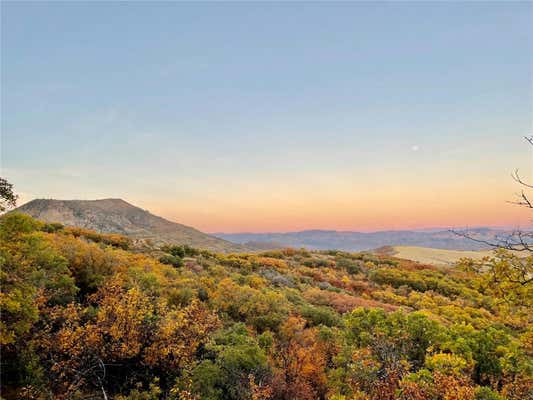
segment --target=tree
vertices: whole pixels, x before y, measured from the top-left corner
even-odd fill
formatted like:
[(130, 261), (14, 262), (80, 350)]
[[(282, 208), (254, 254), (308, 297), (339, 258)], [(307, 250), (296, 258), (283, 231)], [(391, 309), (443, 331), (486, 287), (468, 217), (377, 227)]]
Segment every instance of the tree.
[(18, 197), (13, 191), (13, 184), (9, 183), (5, 178), (0, 177), (0, 212), (4, 212), (6, 210), (10, 208), (15, 208)]
[(303, 400), (309, 400), (324, 399), (327, 390), (326, 386), (327, 380), (325, 373), (326, 362), (325, 349), (318, 336), (317, 328), (305, 329), (306, 321), (298, 317), (291, 316), (281, 325), (278, 340), (272, 354), (272, 359), (275, 369), (273, 384), (273, 394), (275, 399), (286, 400), (298, 399)]
[(2, 349), (2, 365), (1, 372), (2, 388), (31, 385), (38, 394), (43, 392), (42, 384), (45, 371), (38, 361), (38, 354), (35, 350), (32, 339), (41, 319), (48, 314), (47, 308), (57, 306), (63, 306), (73, 301), (76, 297), (77, 290), (65, 259), (53, 247), (39, 229), (41, 225), (30, 217), (19, 213), (10, 213), (0, 217), (0, 345)]
[(451, 375), (445, 375), (439, 372), (432, 374), (428, 374), (427, 371), (420, 371), (423, 373), (417, 374), (413, 374), (402, 381), (400, 385), (399, 396), (397, 399), (406, 400), (470, 400), (475, 398), (475, 390), (470, 381), (467, 377), (463, 377)]
[(202, 399), (217, 400), (235, 400), (248, 399), (255, 394), (258, 399), (272, 391), (268, 383), (271, 375), (266, 354), (255, 338), (251, 336), (244, 324), (238, 323), (229, 328), (219, 332), (213, 337), (213, 341), (205, 346), (205, 358), (194, 370), (192, 375), (195, 391), (200, 394)]

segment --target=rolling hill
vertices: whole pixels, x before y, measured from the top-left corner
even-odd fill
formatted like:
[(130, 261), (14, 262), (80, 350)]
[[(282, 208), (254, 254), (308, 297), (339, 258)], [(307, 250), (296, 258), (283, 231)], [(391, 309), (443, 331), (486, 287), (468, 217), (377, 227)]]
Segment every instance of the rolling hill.
[[(317, 230), (304, 230), (306, 231), (279, 233), (216, 233), (212, 235), (240, 244), (252, 243), (256, 246), (262, 242), (265, 249), (269, 244), (273, 248), (286, 247), (305, 248), (319, 250), (336, 249), (346, 251), (355, 251), (370, 250), (385, 246), (409, 246), (426, 247), (440, 249), (477, 251), (488, 249), (486, 245), (465, 238), (446, 230), (418, 231), (411, 231), (407, 230), (393, 231), (362, 232), (350, 231)], [(490, 241), (494, 241), (499, 237), (510, 234), (506, 231), (487, 228), (476, 228), (468, 231), (478, 239)]]
[(408, 260), (411, 260), (419, 263), (440, 266), (451, 266), (463, 258), (470, 258), (475, 260), (479, 260), (485, 257), (490, 257), (494, 256), (494, 252), (491, 250), (480, 250), (476, 251), (472, 250), (458, 250), (440, 249), (416, 246), (386, 246), (375, 251), (376, 254), (382, 254)]
[(69, 200), (35, 199), (19, 207), (15, 211), (27, 214), (37, 219), (49, 222), (58, 222), (67, 226), (75, 226), (94, 230), (103, 233), (118, 233), (137, 239), (149, 240), (156, 244), (186, 244), (194, 247), (223, 252), (239, 252), (247, 250), (246, 246), (235, 244), (229, 241), (206, 234), (194, 228), (170, 221), (152, 214), (121, 199), (81, 200)]

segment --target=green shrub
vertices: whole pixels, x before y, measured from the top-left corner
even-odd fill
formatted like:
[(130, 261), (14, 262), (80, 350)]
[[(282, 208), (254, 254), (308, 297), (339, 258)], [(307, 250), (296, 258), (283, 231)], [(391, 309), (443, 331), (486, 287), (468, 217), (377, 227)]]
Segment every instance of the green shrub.
[(171, 265), (176, 268), (179, 268), (183, 266), (183, 261), (181, 258), (171, 255), (165, 255), (161, 257), (160, 256), (159, 261), (164, 264)]
[(322, 325), (330, 327), (339, 325), (341, 320), (338, 314), (334, 311), (327, 307), (323, 306), (316, 306), (306, 305), (300, 309), (301, 315), (313, 326)]
[(504, 400), (504, 398), (494, 391), (487, 387), (478, 387), (475, 393), (475, 400)]

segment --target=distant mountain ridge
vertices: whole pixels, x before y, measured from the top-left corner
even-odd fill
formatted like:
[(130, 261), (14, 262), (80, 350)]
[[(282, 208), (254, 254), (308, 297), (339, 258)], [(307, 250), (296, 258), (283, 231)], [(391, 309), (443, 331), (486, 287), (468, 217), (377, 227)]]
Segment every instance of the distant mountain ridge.
[(246, 246), (233, 243), (229, 241), (206, 234), (194, 228), (170, 221), (152, 214), (121, 199), (110, 198), (98, 200), (70, 200), (36, 199), (18, 207), (15, 211), (27, 214), (37, 219), (49, 222), (58, 222), (67, 226), (76, 226), (93, 230), (103, 233), (116, 233), (139, 239), (148, 239), (157, 244), (185, 244), (199, 248), (222, 252), (240, 252), (248, 250)]
[[(305, 231), (282, 233), (214, 233), (213, 235), (233, 242), (242, 244), (253, 243), (255, 247), (262, 243), (265, 248), (270, 244), (272, 248), (281, 246), (300, 247), (319, 250), (335, 249), (347, 251), (355, 251), (370, 250), (386, 246), (413, 246), (452, 250), (485, 250), (488, 246), (465, 238), (446, 230), (434, 231), (411, 231), (407, 230), (401, 231), (356, 232), (352, 231), (317, 230), (305, 230)], [(487, 228), (476, 228), (468, 230), (476, 239), (493, 241), (499, 236), (510, 235), (510, 231)]]

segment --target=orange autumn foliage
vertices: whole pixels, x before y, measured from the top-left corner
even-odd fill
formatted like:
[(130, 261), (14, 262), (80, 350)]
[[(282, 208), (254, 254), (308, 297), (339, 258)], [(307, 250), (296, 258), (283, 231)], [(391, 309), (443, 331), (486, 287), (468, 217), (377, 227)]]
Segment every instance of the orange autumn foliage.
[(325, 350), (317, 337), (316, 329), (306, 329), (304, 320), (298, 317), (289, 317), (285, 323), (281, 326), (280, 331), (282, 338), (275, 352), (272, 356), (276, 369), (273, 382), (274, 394), (277, 399), (289, 400), (291, 399), (312, 400), (323, 396), (326, 391), (326, 382), (325, 367), (326, 361)]

